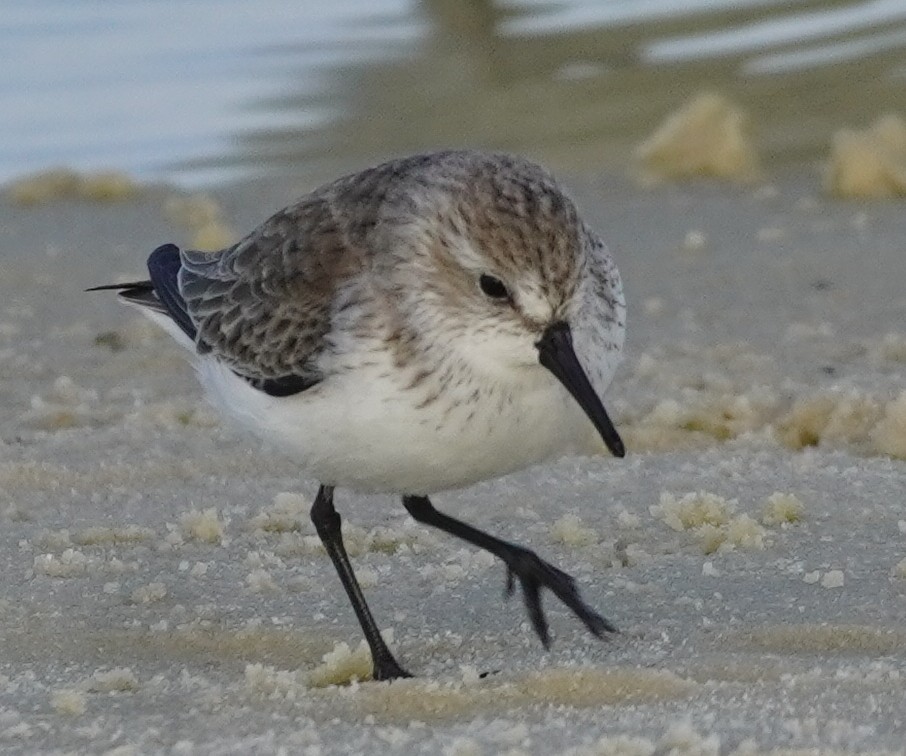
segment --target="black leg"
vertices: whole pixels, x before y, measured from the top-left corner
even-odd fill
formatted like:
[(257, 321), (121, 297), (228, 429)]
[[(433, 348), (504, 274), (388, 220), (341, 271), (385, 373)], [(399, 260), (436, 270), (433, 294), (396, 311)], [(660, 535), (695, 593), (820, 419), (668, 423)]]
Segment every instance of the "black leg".
[(340, 515), (336, 511), (333, 504), (333, 487), (321, 486), (310, 512), (310, 516), (320, 538), (338, 573), (344, 588), (351, 602), (371, 651), (374, 667), (373, 674), (374, 680), (388, 680), (411, 677), (398, 663), (382, 638), (356, 578), (342, 540)]
[(606, 632), (616, 632), (616, 628), (582, 601), (574, 580), (571, 576), (538, 557), (534, 552), (525, 548), (499, 539), (435, 509), (428, 498), (423, 496), (403, 496), (403, 504), (412, 517), (418, 521), (435, 527), (493, 554), (502, 560), (507, 566), (507, 594), (512, 595), (515, 579), (519, 580), (522, 588), (525, 605), (534, 628), (546, 649), (550, 644), (548, 625), (540, 602), (540, 588), (547, 588), (569, 607), (595, 636), (600, 637)]

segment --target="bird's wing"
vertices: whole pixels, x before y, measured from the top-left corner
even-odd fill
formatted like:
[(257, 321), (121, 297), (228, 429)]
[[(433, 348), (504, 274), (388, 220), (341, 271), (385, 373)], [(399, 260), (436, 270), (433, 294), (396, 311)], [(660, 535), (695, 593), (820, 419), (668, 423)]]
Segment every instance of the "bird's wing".
[(176, 321), (184, 311), (196, 330), (195, 339), (199, 352), (213, 354), (239, 374), (272, 394), (283, 395), (302, 391), (321, 380), (314, 361), (325, 346), (325, 337), (330, 328), (331, 304), (338, 288), (363, 265), (363, 253), (351, 244), (334, 211), (332, 193), (318, 193), (277, 213), (236, 245), (218, 253), (182, 251), (176, 278), (179, 301), (167, 302), (168, 286), (154, 288)]
[(274, 395), (288, 395), (311, 387), (322, 379), (317, 367), (318, 357), (328, 346), (332, 312), (338, 293), (347, 307), (353, 300), (348, 282), (363, 268), (395, 247), (396, 241), (391, 229), (398, 224), (397, 213), (412, 213), (408, 190), (425, 182), (424, 169), (433, 159), (427, 154), (393, 161), (338, 179), (274, 215), (237, 244), (219, 252), (182, 251), (170, 244), (155, 249), (148, 261), (150, 280), (96, 288), (118, 289), (122, 298), (142, 309), (203, 354), (212, 354), (249, 382)]

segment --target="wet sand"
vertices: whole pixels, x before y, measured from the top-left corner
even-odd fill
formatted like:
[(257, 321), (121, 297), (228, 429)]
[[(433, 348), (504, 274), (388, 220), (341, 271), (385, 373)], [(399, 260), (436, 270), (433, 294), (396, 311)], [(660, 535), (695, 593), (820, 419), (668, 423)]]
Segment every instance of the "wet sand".
[[(206, 407), (180, 348), (109, 295), (82, 293), (86, 286), (143, 275), (143, 259), (157, 243), (188, 241), (192, 231), (172, 220), (173, 189), (147, 188), (117, 203), (62, 199), (26, 207), (0, 199), (0, 551), (6, 582), (0, 601), (0, 747), (6, 753), (324, 753), (626, 753), (903, 752), (903, 682), (906, 670), (906, 399), (899, 399), (906, 370), (906, 214), (898, 202), (847, 202), (822, 199), (816, 174), (802, 169), (748, 189), (704, 182), (641, 190), (615, 175), (567, 180), (589, 219), (612, 245), (626, 283), (630, 315), (626, 359), (607, 398), (630, 452), (626, 459), (570, 459), (436, 498), (437, 506), (536, 550), (577, 577), (586, 598), (623, 632), (604, 644), (592, 638), (556, 600), (545, 601), (556, 642), (548, 654), (529, 630), (519, 598), (503, 601), (504, 569), (488, 557), (409, 521), (397, 500), (337, 492), (352, 557), (381, 626), (392, 631), (394, 649), (418, 678), (389, 685), (348, 680), (364, 668), (357, 624), (306, 515), (316, 483), (299, 478), (293, 464), (226, 426)], [(224, 225), (247, 230), (309, 186), (259, 181), (215, 191)]]

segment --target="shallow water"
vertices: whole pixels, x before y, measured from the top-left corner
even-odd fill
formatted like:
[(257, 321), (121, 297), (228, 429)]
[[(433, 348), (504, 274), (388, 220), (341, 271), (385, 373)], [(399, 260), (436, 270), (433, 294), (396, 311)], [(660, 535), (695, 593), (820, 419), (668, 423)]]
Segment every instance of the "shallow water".
[(389, 155), (430, 147), (464, 145), (513, 150), (530, 154), (560, 169), (594, 171), (623, 164), (630, 148), (678, 104), (705, 87), (722, 91), (748, 108), (768, 166), (821, 159), (835, 128), (866, 123), (882, 112), (906, 109), (906, 4), (899, 0), (777, 2), (773, 0), (600, 0), (338, 0), (328, 3), (293, 0), (187, 0), (178, 4), (149, 0), (113, 3), (96, 0), (0, 0), (0, 180), (57, 164), (87, 169), (118, 168), (144, 177), (196, 184), (251, 174), (291, 173), (316, 179)]

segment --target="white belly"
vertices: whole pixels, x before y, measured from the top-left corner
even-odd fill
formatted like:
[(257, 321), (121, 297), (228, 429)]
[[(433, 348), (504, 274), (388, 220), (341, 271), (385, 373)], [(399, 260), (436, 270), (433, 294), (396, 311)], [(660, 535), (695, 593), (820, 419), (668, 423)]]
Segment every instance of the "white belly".
[(352, 488), (359, 491), (407, 494), (429, 494), (509, 473), (562, 454), (599, 448), (593, 427), (570, 396), (542, 368), (527, 375), (524, 384), (474, 398), (469, 388), (469, 401), (450, 401), (446, 393), (419, 409), (421, 391), (401, 388), (382, 367), (345, 372), (293, 397), (269, 397), (211, 359), (202, 359), (197, 370), (209, 397), (219, 409), (299, 463), (303, 471), (323, 484)]

